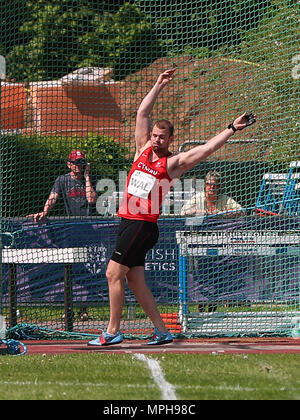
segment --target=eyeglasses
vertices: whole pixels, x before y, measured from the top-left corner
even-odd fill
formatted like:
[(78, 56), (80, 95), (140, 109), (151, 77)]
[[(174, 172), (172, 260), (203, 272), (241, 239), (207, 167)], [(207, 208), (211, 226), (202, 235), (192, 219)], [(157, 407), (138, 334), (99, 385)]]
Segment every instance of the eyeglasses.
[(206, 182), (206, 185), (208, 185), (212, 187), (218, 188), (219, 186), (219, 184), (211, 182)]
[(77, 159), (73, 161), (68, 161), (71, 163), (77, 165), (86, 165), (86, 160), (84, 159)]

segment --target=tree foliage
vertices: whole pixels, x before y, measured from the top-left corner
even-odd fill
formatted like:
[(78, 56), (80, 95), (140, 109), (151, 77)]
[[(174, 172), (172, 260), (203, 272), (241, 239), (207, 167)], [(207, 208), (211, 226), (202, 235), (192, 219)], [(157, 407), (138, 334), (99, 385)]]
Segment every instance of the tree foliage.
[[(145, 14), (136, 6), (125, 1), (103, 2), (76, 0), (38, 0), (34, 2), (26, 1), (26, 10), (30, 10), (30, 18), (25, 20), (18, 30), (28, 42), (15, 45), (7, 55), (8, 74), (18, 80), (36, 81), (57, 79), (78, 68), (85, 66), (114, 67), (116, 76), (120, 78), (135, 69), (146, 65), (152, 60), (158, 57), (159, 49), (153, 38), (150, 24), (147, 20)], [(149, 49), (145, 48), (149, 43), (153, 46)], [(123, 66), (125, 58), (127, 65)]]
[(229, 46), (241, 44), (243, 32), (256, 28), (272, 5), (272, 0), (259, 1), (247, 0), (225, 0), (218, 2), (207, 0), (175, 0), (169, 3), (145, 0), (103, 0), (22, 0), (0, 0), (3, 31), (0, 36), (0, 54), (6, 56), (8, 75), (20, 81), (32, 81), (56, 79), (78, 68), (85, 66), (114, 67), (116, 79), (121, 79), (129, 73), (139, 70), (161, 56), (179, 54), (198, 50), (207, 55), (225, 45)]
[(81, 45), (87, 53), (85, 59), (80, 62), (80, 66), (99, 66), (99, 62), (106, 67), (113, 67), (115, 71), (115, 78), (119, 79), (130, 73), (137, 71), (149, 64), (154, 60), (159, 57), (162, 52), (159, 44), (151, 27), (151, 24), (140, 8), (133, 4), (126, 3), (114, 14), (107, 12), (95, 15), (92, 21), (93, 30), (84, 34), (80, 38)]
[(148, 15), (158, 34), (169, 50), (175, 49), (178, 53), (182, 53), (188, 49), (195, 48), (206, 48), (213, 51), (225, 44), (236, 45), (241, 42), (241, 32), (245, 30), (249, 30), (256, 27), (266, 11), (270, 6), (270, 0), (261, 1), (245, 0), (223, 0), (218, 2), (209, 0), (175, 0), (169, 3), (166, 7), (162, 7), (160, 2), (150, 2), (147, 0), (139, 0), (138, 3), (143, 10), (147, 10)]
[[(299, 52), (299, 17), (297, 10), (293, 8), (293, 0), (272, 0), (272, 7), (261, 21), (259, 26), (254, 30), (245, 31), (242, 35), (242, 41), (237, 49), (222, 50), (226, 53), (230, 53), (233, 57), (258, 63), (262, 66), (265, 76), (260, 79), (259, 88), (257, 99), (263, 101), (264, 111), (270, 117), (270, 134), (273, 138), (270, 156), (271, 161), (288, 161), (300, 159), (299, 140), (299, 101), (299, 79), (292, 77), (294, 64), (293, 59)], [(280, 127), (280, 139), (278, 132), (273, 133), (273, 127), (275, 116)]]

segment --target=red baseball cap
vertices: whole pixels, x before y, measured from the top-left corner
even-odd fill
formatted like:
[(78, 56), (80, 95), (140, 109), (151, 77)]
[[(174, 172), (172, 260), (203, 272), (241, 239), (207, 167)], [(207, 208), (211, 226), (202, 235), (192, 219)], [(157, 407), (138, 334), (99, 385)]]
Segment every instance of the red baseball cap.
[(71, 152), (68, 157), (68, 161), (75, 161), (77, 159), (86, 159), (85, 155), (82, 151), (78, 150), (75, 150), (71, 151)]

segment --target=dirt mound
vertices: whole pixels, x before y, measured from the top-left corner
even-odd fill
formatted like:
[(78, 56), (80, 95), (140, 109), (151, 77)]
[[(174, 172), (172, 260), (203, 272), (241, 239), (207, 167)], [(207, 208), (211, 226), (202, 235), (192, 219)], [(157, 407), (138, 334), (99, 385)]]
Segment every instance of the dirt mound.
[[(169, 68), (176, 66), (178, 70), (175, 79), (161, 94), (154, 108), (152, 117), (153, 121), (162, 118), (170, 119), (174, 124), (176, 133), (173, 150), (177, 150), (183, 142), (202, 140), (207, 140), (225, 127), (237, 116), (247, 110), (253, 110), (257, 101), (257, 87), (258, 79), (264, 70), (256, 64), (242, 61), (219, 58), (197, 59), (190, 56), (171, 58), (162, 58), (157, 60), (149, 66), (138, 72), (127, 77), (122, 85), (120, 102), (123, 119), (125, 142), (132, 146), (134, 133), (136, 112), (142, 99), (152, 87), (159, 73)], [(241, 139), (257, 138), (258, 125), (254, 125), (253, 128), (240, 132), (234, 137)], [(243, 151), (237, 146), (236, 150)]]

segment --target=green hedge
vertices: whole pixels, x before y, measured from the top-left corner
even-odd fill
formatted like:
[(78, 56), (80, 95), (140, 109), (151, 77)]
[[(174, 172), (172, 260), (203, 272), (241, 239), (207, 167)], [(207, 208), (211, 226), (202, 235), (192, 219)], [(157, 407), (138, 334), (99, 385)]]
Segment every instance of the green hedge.
[[(72, 149), (79, 149), (85, 152), (87, 159), (91, 164), (91, 176), (97, 180), (105, 178), (111, 178), (118, 184), (119, 171), (128, 171), (131, 161), (128, 149), (109, 136), (91, 134), (81, 138), (74, 137), (44, 136), (34, 135), (29, 136), (17, 135), (7, 135), (1, 136), (1, 144), (0, 148), (1, 158), (2, 217), (11, 217), (24, 216), (42, 209), (57, 176), (69, 172), (66, 163), (68, 155)], [(58, 202), (51, 214), (56, 215), (64, 215), (62, 203)]]

